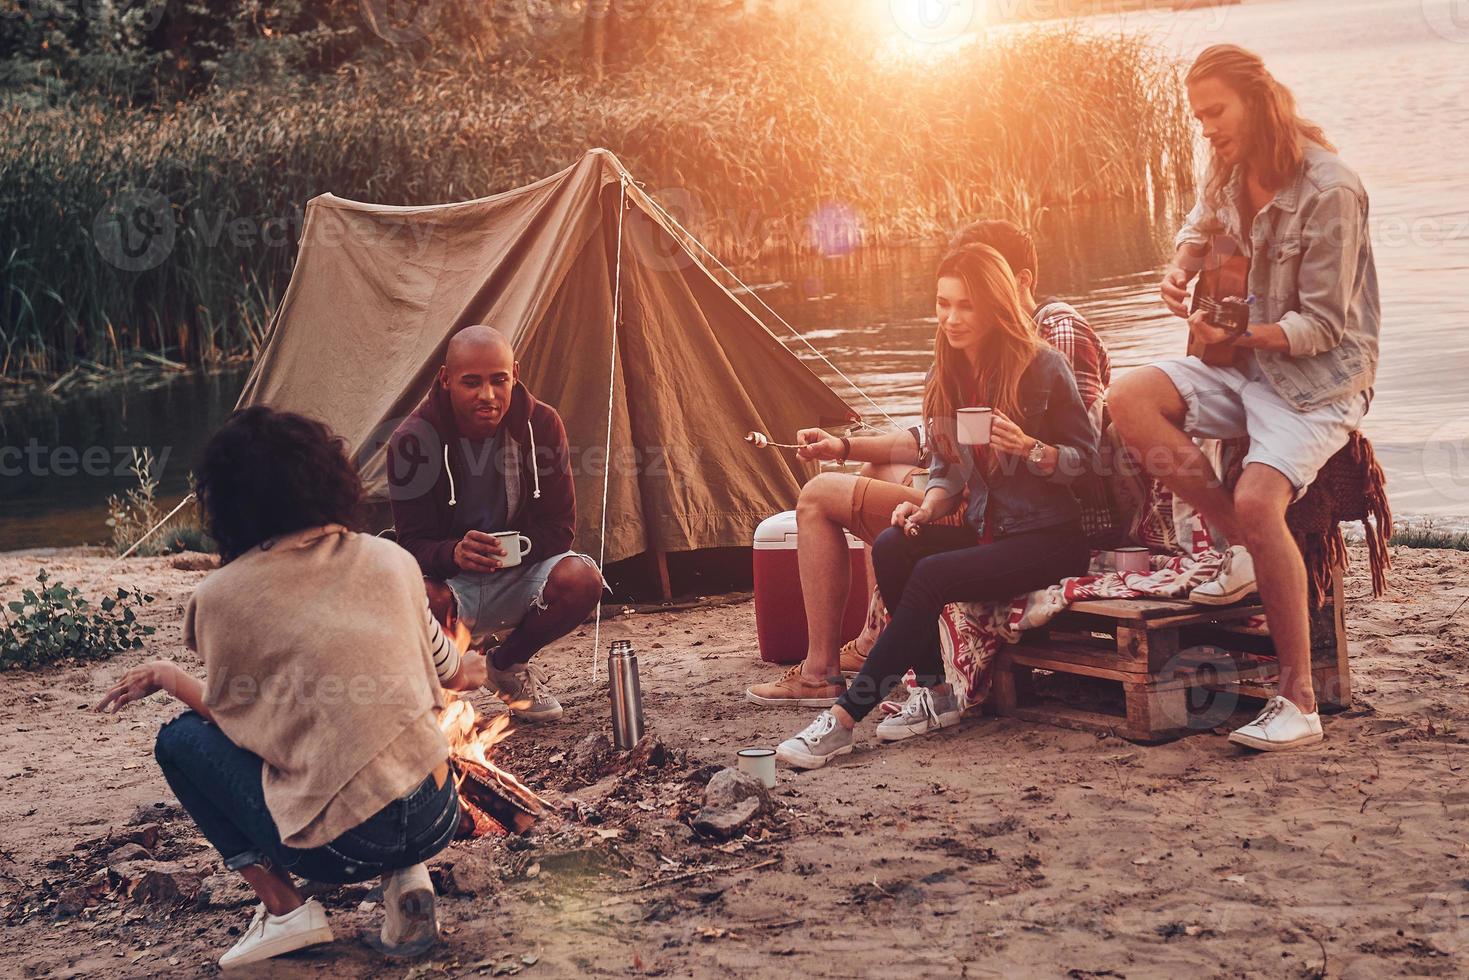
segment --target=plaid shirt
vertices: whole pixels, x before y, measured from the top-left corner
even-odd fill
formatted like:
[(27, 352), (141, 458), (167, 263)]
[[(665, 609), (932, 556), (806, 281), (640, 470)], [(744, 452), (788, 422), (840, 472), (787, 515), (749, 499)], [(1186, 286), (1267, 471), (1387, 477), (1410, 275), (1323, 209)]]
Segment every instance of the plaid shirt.
[(1063, 354), (1071, 365), (1083, 404), (1101, 431), (1105, 392), (1110, 383), (1110, 360), (1106, 349), (1089, 323), (1075, 308), (1063, 302), (1049, 300), (1034, 313), (1041, 337)]

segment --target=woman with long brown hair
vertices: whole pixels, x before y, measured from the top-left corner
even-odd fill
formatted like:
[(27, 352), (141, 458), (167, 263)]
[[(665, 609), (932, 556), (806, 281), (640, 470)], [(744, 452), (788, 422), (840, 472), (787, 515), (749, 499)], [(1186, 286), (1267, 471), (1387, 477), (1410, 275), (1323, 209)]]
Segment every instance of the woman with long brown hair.
[[(798, 768), (815, 768), (853, 748), (853, 730), (910, 668), (919, 682), (903, 711), (878, 726), (879, 740), (897, 741), (956, 724), (960, 714), (955, 696), (944, 681), (937, 620), (945, 603), (1005, 599), (1086, 571), (1089, 555), (1078, 503), (1068, 485), (1094, 465), (1098, 437), (1065, 357), (1040, 339), (1033, 321), (1019, 302), (1015, 278), (1001, 254), (986, 245), (970, 245), (946, 255), (937, 273), (935, 363), (924, 393), (924, 415), (935, 457), (922, 503), (903, 502), (893, 511), (892, 525), (872, 545), (877, 582), (893, 619), (844, 695), (807, 728), (778, 747), (778, 758)], [(962, 408), (991, 408), (992, 420), (988, 442), (959, 433), (956, 418)], [(958, 508), (968, 490), (968, 506), (963, 526), (933, 526)]]
[[(1311, 669), (1306, 565), (1284, 518), (1291, 502), (1304, 494), (1320, 470), (1347, 442), (1367, 410), (1379, 355), (1380, 305), (1368, 224), (1368, 197), (1357, 175), (1341, 160), (1318, 127), (1299, 116), (1294, 98), (1255, 54), (1233, 45), (1217, 45), (1202, 51), (1186, 77), (1189, 101), (1211, 148), (1209, 179), (1176, 240), (1177, 252), (1161, 283), (1161, 297), (1171, 313), (1188, 320), (1190, 333), (1206, 355), (1163, 361), (1134, 371), (1115, 385), (1108, 403), (1118, 430), (1165, 484), (1195, 507), (1214, 531), (1229, 540), (1217, 578), (1195, 588), (1191, 600), (1217, 606), (1243, 600), (1257, 589), (1266, 611), (1280, 668), (1279, 692), (1254, 721), (1230, 735), (1235, 744), (1268, 751), (1305, 747), (1323, 739)], [(1208, 311), (1187, 309), (1189, 280), (1213, 257), (1230, 252), (1248, 259), (1249, 325), (1241, 336), (1214, 324)], [(1242, 473), (1232, 492), (1220, 482), (1192, 439), (1243, 439), (1251, 440)]]

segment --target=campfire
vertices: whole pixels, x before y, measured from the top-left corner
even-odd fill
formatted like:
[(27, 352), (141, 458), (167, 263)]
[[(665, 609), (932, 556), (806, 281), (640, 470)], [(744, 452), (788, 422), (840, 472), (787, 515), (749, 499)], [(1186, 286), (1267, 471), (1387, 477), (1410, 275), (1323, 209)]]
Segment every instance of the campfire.
[[(450, 692), (446, 692), (447, 703), (439, 718), (439, 724), (449, 743), (451, 754), (450, 759), (461, 803), (461, 819), (458, 836), (462, 838), (526, 833), (548, 807), (545, 801), (511, 774), (492, 762), (493, 749), (514, 731), (509, 713), (489, 719), (481, 717), (470, 702)], [(454, 640), (461, 650), (469, 648), (469, 635), (461, 624), (456, 624)]]

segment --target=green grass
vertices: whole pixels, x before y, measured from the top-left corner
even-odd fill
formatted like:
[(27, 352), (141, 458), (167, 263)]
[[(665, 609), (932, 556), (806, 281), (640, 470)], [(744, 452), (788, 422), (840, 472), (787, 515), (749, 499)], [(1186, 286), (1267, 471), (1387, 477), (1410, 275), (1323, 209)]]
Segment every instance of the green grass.
[(1431, 520), (1413, 524), (1398, 524), (1389, 540), (1389, 544), (1402, 547), (1469, 551), (1469, 533), (1464, 532), (1440, 529)]
[[(859, 215), (863, 244), (932, 240), (980, 213), (1033, 223), (1043, 209), (1097, 201), (1143, 202), (1180, 194), (1192, 185), (1192, 137), (1176, 66), (1144, 40), (1051, 27), (1007, 33), (949, 55), (910, 62), (874, 56), (872, 38), (799, 13), (787, 22), (684, 38), (600, 86), (552, 62), (443, 67), (399, 63), (249, 89), (218, 90), (162, 110), (129, 110), (78, 101), (0, 104), (0, 342), (0, 377), (49, 379), (84, 363), (119, 369), (136, 350), (199, 366), (256, 351), (293, 267), (297, 216), (308, 199), (323, 192), (391, 205), (436, 203), (484, 196), (528, 183), (574, 163), (588, 147), (607, 146), (665, 203), (693, 202), (690, 228), (717, 252), (734, 260), (809, 249), (806, 220), (824, 205), (841, 204)], [(164, 196), (175, 245), (155, 268), (125, 272), (108, 263), (92, 241), (94, 222), (117, 196), (134, 188)], [(267, 220), (275, 240), (260, 239)], [(232, 242), (232, 221), (245, 231)]]

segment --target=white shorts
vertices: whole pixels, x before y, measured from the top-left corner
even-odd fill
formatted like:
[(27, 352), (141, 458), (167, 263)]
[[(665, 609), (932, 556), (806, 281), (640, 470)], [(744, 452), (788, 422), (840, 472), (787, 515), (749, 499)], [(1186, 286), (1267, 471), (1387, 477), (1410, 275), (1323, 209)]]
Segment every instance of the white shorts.
[(1167, 375), (1188, 406), (1183, 429), (1194, 438), (1219, 439), (1250, 438), (1250, 448), (1243, 463), (1262, 463), (1282, 473), (1292, 484), (1299, 500), (1326, 462), (1346, 444), (1352, 431), (1357, 429), (1367, 409), (1368, 398), (1364, 392), (1304, 413), (1279, 396), (1251, 355), (1245, 369), (1209, 366), (1196, 357), (1169, 360), (1153, 364)]

